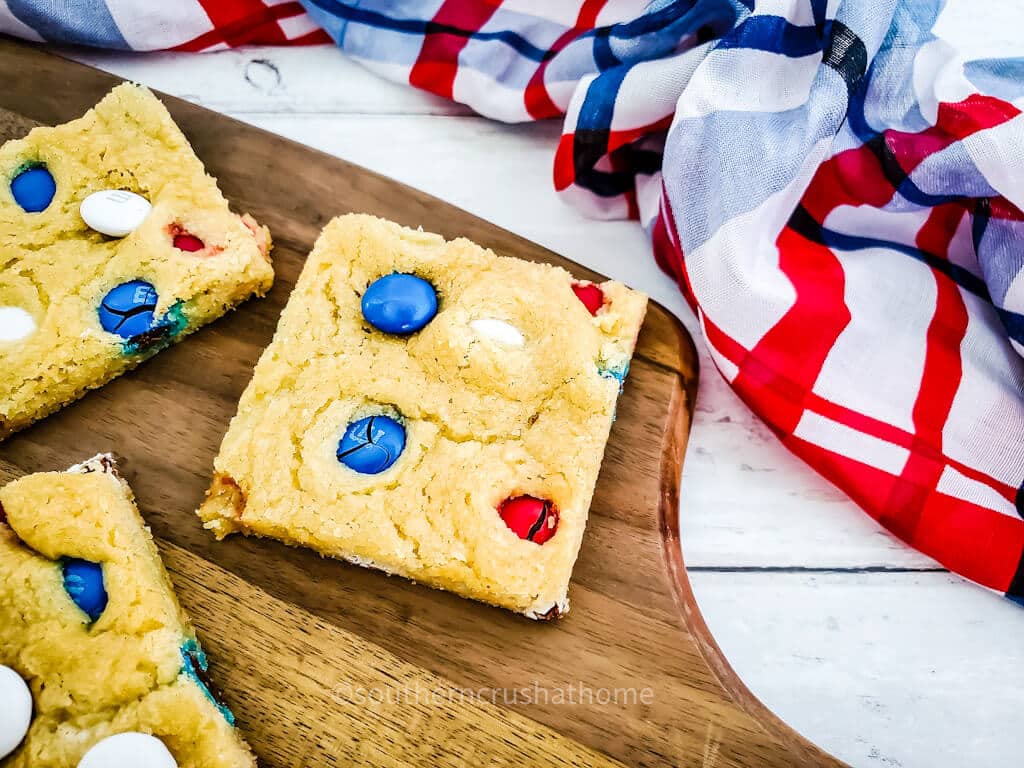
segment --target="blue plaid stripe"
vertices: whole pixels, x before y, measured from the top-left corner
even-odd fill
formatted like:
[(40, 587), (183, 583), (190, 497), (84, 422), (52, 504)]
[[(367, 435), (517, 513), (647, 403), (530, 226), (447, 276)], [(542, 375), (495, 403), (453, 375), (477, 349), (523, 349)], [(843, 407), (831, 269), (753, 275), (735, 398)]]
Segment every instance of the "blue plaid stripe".
[(71, 13), (62, 0), (5, 0), (13, 15), (40, 35), (45, 40), (121, 50), (130, 49), (103, 0), (75, 0), (74, 9)]

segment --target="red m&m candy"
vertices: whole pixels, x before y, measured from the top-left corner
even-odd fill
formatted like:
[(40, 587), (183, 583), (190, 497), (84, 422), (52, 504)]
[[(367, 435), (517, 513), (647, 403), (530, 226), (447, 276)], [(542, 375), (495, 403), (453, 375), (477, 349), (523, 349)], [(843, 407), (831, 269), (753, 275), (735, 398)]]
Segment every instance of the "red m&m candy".
[(197, 252), (203, 249), (205, 245), (201, 239), (196, 236), (186, 232), (181, 232), (173, 235), (173, 243), (174, 247), (180, 250), (188, 252)]
[(577, 282), (572, 284), (572, 290), (579, 299), (585, 306), (591, 315), (596, 315), (602, 307), (604, 303), (604, 296), (602, 290), (597, 284)]
[(552, 502), (529, 496), (519, 496), (504, 500), (498, 509), (499, 515), (509, 528), (521, 538), (541, 545), (552, 538), (556, 532), (559, 518), (558, 511)]

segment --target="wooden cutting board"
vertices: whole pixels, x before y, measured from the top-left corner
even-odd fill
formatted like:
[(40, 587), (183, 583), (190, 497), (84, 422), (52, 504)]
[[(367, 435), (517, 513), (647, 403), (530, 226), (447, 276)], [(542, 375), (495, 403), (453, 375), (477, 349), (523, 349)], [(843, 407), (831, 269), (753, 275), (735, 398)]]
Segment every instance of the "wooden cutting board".
[[(273, 542), (236, 538), (217, 544), (192, 514), (206, 488), (220, 440), (319, 229), (335, 214), (365, 211), (452, 237), (464, 235), (502, 254), (563, 265), (581, 278), (598, 279), (593, 272), (437, 199), (330, 156), (168, 96), (162, 98), (237, 211), (249, 211), (274, 233), (275, 289), (60, 413), (0, 444), (0, 482), (34, 471), (63, 468), (101, 450), (118, 453), (184, 603), (212, 660), (212, 673), (264, 766), (703, 766), (839, 765), (773, 717), (741, 684), (720, 654), (693, 600), (679, 549), (678, 486), (697, 382), (697, 359), (690, 336), (663, 307), (651, 305), (610, 439), (570, 593), (574, 610), (560, 622), (545, 624)], [(0, 141), (22, 135), (35, 124), (56, 124), (81, 115), (119, 81), (115, 77), (47, 54), (34, 46), (0, 39)]]

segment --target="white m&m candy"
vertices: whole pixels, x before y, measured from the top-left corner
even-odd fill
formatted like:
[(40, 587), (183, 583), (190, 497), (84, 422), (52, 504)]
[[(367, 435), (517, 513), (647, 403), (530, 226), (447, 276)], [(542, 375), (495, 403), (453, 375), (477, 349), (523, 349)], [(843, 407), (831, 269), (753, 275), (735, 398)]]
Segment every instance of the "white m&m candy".
[(522, 333), (516, 327), (505, 321), (494, 318), (480, 318), (470, 322), (470, 327), (477, 335), (491, 340), (503, 346), (510, 347), (524, 347), (525, 339)]
[(137, 194), (122, 190), (104, 190), (90, 194), (80, 205), (80, 215), (89, 227), (105, 235), (119, 238), (128, 235), (142, 223), (149, 213), (152, 207), (148, 200)]
[(78, 768), (178, 768), (177, 762), (160, 739), (148, 734), (136, 732), (125, 732), (108, 737), (95, 744), (82, 758), (78, 764)]
[(10, 754), (21, 742), (28, 731), (31, 719), (33, 702), (28, 686), (19, 674), (9, 667), (0, 666), (0, 760)]
[(32, 315), (24, 309), (14, 306), (0, 306), (0, 342), (8, 342), (19, 341), (31, 335), (36, 330), (36, 324)]

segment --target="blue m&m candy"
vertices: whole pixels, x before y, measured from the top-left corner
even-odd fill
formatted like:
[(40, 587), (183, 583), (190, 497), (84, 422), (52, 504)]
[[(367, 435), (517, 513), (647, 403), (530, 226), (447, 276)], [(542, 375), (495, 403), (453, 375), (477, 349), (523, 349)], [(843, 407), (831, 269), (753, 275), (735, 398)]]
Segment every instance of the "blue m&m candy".
[(369, 285), (362, 298), (361, 305), (364, 318), (377, 329), (389, 334), (404, 335), (413, 333), (423, 328), (437, 313), (437, 293), (428, 281), (411, 274), (394, 273), (380, 278)]
[(121, 284), (109, 291), (102, 301), (98, 309), (100, 323), (105, 331), (116, 334), (127, 340), (151, 330), (154, 325), (154, 312), (158, 303), (158, 295), (153, 285), (140, 279)]
[(56, 182), (45, 166), (36, 165), (28, 168), (19, 173), (11, 182), (10, 187), (14, 199), (23, 210), (30, 213), (41, 212), (49, 206), (56, 192)]
[(75, 604), (94, 621), (102, 614), (108, 602), (108, 598), (104, 583), (102, 565), (87, 560), (76, 558), (68, 558), (63, 561), (63, 576), (64, 588)]
[(405, 429), (399, 422), (387, 416), (379, 415), (359, 419), (349, 424), (338, 445), (337, 460), (354, 471), (364, 474), (377, 474), (387, 469), (398, 459), (405, 447)]

